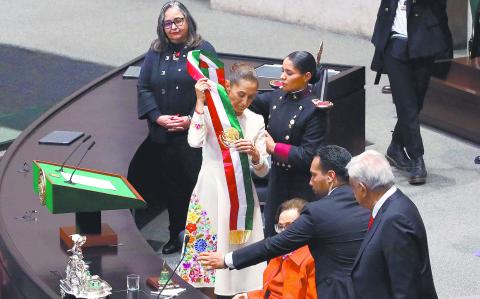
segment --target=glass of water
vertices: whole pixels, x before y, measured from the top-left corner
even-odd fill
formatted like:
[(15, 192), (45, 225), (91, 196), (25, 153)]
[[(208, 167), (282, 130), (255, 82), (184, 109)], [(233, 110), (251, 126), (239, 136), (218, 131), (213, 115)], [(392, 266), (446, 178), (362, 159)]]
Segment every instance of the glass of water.
[(139, 284), (140, 276), (136, 274), (131, 274), (127, 275), (127, 291), (131, 292), (132, 291), (138, 292), (139, 290)]

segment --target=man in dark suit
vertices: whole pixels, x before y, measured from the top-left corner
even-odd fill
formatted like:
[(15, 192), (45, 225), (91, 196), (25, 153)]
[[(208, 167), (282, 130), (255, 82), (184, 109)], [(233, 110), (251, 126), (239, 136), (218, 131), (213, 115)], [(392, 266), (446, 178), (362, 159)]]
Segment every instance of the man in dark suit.
[(427, 173), (423, 158), (424, 150), (420, 129), (419, 116), (429, 82), (431, 70), (435, 58), (445, 58), (452, 57), (452, 39), (448, 24), (448, 19), (446, 13), (446, 0), (382, 0), (379, 9), (372, 39), (375, 49), (375, 53), (372, 63), (372, 70), (388, 74), (393, 99), (396, 109), (398, 119), (393, 132), (391, 143), (387, 150), (386, 157), (392, 165), (400, 169), (409, 171), (409, 184), (425, 184)]
[(380, 153), (370, 150), (353, 158), (347, 166), (350, 181), (356, 198), (360, 205), (372, 211), (372, 215), (368, 231), (359, 250), (352, 272), (352, 278), (356, 298), (397, 298), (422, 299), (437, 298), (433, 280), (429, 257), (426, 232), (423, 222), (418, 210), (412, 201), (393, 185), (393, 174), (390, 166), (386, 159)]
[(350, 272), (355, 258), (366, 231), (369, 217), (369, 211), (361, 207), (355, 200), (351, 188), (348, 184), (348, 180), (345, 167), (352, 157), (344, 148), (332, 145), (320, 148), (311, 165), (311, 177), (310, 184), (315, 193), (322, 198), (307, 205), (299, 218), (284, 231), (277, 235), (227, 254), (221, 253), (202, 253), (200, 259), (206, 268), (223, 268), (240, 269), (290, 252), (307, 244), (315, 261), (316, 285), (318, 295), (322, 298), (352, 298), (353, 294)]

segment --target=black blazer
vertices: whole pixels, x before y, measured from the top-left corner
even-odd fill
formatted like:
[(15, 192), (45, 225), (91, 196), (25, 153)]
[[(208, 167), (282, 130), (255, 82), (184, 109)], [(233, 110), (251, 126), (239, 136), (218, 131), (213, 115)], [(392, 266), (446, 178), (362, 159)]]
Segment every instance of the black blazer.
[[(411, 59), (425, 57), (439, 57), (452, 56), (452, 39), (450, 31), (448, 27), (448, 18), (446, 12), (446, 0), (407, 0), (407, 20), (408, 42), (408, 55)], [(398, 4), (398, 0), (382, 0), (379, 8), (372, 38), (371, 40), (375, 47), (375, 54), (372, 63), (372, 70), (377, 71), (382, 71), (383, 67), (383, 60), (382, 56), (389, 40)]]
[(160, 116), (165, 114), (170, 115), (182, 115), (180, 116), (192, 115), (196, 104), (196, 99), (194, 86), (196, 82), (188, 73), (186, 67), (187, 59), (187, 55), (190, 50), (202, 49), (210, 52), (216, 55), (215, 48), (208, 42), (203, 40), (197, 47), (193, 48), (181, 47), (171, 44), (160, 52), (149, 49), (144, 59), (137, 85), (137, 111), (139, 119), (146, 119), (149, 129), (149, 135), (151, 140), (158, 143), (168, 143), (173, 140), (180, 139), (186, 141), (188, 130), (180, 132), (170, 132), (156, 123), (156, 119)]
[(362, 244), (352, 271), (352, 277), (356, 298), (395, 298), (422, 299), (437, 298), (432, 275), (425, 228), (418, 210), (412, 201), (398, 189), (382, 206), (374, 221), (372, 228), (368, 231)]
[(235, 268), (240, 269), (292, 251), (307, 244), (315, 261), (317, 295), (321, 298), (353, 298), (353, 291), (350, 274), (358, 250), (366, 232), (370, 213), (367, 209), (360, 207), (356, 201), (350, 185), (344, 185), (334, 190), (330, 195), (308, 204), (297, 220), (285, 231), (277, 235), (237, 250), (233, 252), (233, 261)]

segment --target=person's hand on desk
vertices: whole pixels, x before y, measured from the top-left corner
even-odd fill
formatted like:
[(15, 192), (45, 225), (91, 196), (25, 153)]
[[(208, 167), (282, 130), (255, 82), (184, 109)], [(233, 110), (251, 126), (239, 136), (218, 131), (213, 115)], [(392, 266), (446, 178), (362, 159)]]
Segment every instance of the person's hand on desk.
[(238, 294), (232, 297), (234, 298), (231, 299), (248, 299), (248, 297), (247, 293), (242, 293)]
[(216, 269), (223, 269), (227, 268), (227, 267), (224, 260), (224, 255), (220, 253), (216, 252), (201, 252), (199, 256), (199, 262), (201, 263), (203, 267), (209, 270)]

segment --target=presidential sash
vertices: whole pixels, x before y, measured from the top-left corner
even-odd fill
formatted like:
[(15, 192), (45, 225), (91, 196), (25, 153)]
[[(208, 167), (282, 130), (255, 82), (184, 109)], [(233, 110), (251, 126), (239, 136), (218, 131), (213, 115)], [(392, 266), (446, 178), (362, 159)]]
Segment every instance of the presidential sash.
[(207, 78), (216, 84), (214, 89), (205, 91), (206, 103), (222, 155), (222, 159), (224, 167), (224, 171), (230, 204), (230, 215), (229, 226), (230, 230), (229, 239), (231, 244), (243, 244), (248, 240), (252, 230), (253, 222), (254, 198), (248, 158), (247, 154), (236, 151), (234, 147), (234, 142), (239, 139), (244, 138), (241, 128), (224, 86), (225, 81), (224, 74), (224, 64), (209, 52), (202, 50), (189, 51), (187, 58), (187, 69), (192, 78), (197, 81), (202, 78)]

